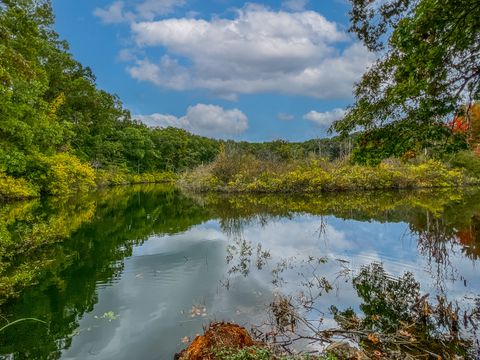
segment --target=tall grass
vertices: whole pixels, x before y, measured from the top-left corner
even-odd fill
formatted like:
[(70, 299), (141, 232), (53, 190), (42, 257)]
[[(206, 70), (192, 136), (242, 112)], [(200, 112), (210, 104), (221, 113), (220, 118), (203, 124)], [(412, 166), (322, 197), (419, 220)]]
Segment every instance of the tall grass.
[(430, 188), (441, 187), (457, 187), (475, 183), (479, 183), (480, 173), (466, 170), (458, 166), (451, 166), (438, 160), (412, 160), (408, 162), (403, 162), (397, 159), (388, 159), (375, 166), (368, 166), (352, 164), (346, 159), (330, 162), (321, 158), (309, 157), (300, 160), (280, 161), (260, 159), (252, 155), (222, 151), (213, 163), (194, 169), (183, 174), (179, 181), (181, 187), (188, 190), (202, 192), (210, 191), (231, 192), (247, 192), (278, 193), (299, 192), (312, 193), (326, 191), (359, 190), (392, 189)]

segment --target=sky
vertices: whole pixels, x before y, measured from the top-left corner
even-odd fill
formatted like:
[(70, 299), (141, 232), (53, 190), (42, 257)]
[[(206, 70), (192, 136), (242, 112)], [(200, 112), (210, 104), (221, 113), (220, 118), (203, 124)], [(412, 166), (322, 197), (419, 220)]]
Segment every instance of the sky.
[(233, 0), (53, 0), (57, 33), (70, 44), (70, 50), (76, 59), (93, 70), (100, 88), (118, 95), (132, 115), (149, 126), (173, 126), (183, 128), (195, 134), (217, 138), (253, 141), (266, 141), (280, 139), (299, 141), (328, 135), (327, 130), (333, 121), (342, 117), (346, 107), (353, 102), (353, 87), (374, 58), (348, 30), (348, 0), (295, 0), (248, 2)]

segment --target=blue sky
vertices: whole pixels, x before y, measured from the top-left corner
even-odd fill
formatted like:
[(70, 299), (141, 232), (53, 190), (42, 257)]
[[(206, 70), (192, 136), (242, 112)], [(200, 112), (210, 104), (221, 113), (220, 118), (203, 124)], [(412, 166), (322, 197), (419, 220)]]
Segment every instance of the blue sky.
[(197, 0), (52, 0), (56, 17), (56, 31), (70, 43), (72, 54), (83, 64), (92, 68), (97, 77), (99, 87), (118, 95), (134, 116), (151, 126), (177, 126), (198, 134), (212, 137), (256, 141), (279, 139), (298, 141), (326, 135), (326, 130), (332, 121), (342, 116), (344, 108), (352, 102), (353, 85), (373, 59), (352, 35), (347, 33), (349, 4), (344, 0), (328, 0), (316, 1), (298, 0), (247, 2), (232, 0), (201, 1)]

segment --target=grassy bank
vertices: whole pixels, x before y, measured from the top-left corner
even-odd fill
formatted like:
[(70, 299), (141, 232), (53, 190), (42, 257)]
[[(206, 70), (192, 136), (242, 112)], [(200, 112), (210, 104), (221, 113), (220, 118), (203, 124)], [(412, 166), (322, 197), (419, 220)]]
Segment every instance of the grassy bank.
[(352, 164), (346, 160), (330, 162), (322, 159), (309, 159), (283, 162), (262, 160), (250, 155), (228, 155), (222, 152), (213, 163), (184, 173), (179, 182), (181, 187), (191, 191), (204, 192), (209, 191), (224, 192), (253, 193), (314, 193), (330, 191), (425, 188), (458, 187), (479, 183), (480, 179), (462, 167), (453, 166), (441, 161), (432, 159), (405, 162), (395, 159), (386, 160), (375, 166), (368, 166)]
[(57, 163), (53, 162), (49, 164), (36, 173), (32, 174), (33, 179), (19, 178), (15, 178), (0, 171), (0, 201), (22, 200), (36, 198), (42, 195), (67, 196), (88, 192), (97, 188), (112, 186), (140, 184), (163, 183), (174, 183), (178, 176), (172, 172), (161, 172), (136, 174), (123, 169), (114, 168), (107, 170), (102, 169), (97, 171), (93, 170), (89, 165), (79, 162), (76, 167), (71, 167), (70, 157), (65, 163)]
[(97, 171), (96, 180), (97, 187), (117, 186), (122, 185), (144, 184), (167, 183), (173, 183), (177, 180), (177, 175), (172, 172), (158, 172), (152, 173), (134, 174), (127, 172), (112, 170), (113, 171), (105, 170)]
[(180, 175), (169, 171), (137, 174), (121, 168), (94, 170), (89, 165), (67, 155), (58, 155), (52, 160), (40, 162), (29, 178), (15, 178), (0, 171), (0, 201), (17, 200), (39, 197), (43, 195), (68, 196), (103, 187), (134, 184), (163, 183), (177, 183), (182, 189), (195, 192), (256, 193), (314, 193), (340, 191), (435, 188), (461, 187), (480, 183), (480, 158), (469, 153), (460, 153), (455, 158), (444, 161), (431, 159), (402, 161), (398, 159), (388, 159), (375, 166), (353, 164), (347, 160), (330, 161), (314, 157), (310, 158), (290, 160), (273, 160), (261, 159), (251, 154), (228, 155), (223, 152), (211, 163), (189, 170)]

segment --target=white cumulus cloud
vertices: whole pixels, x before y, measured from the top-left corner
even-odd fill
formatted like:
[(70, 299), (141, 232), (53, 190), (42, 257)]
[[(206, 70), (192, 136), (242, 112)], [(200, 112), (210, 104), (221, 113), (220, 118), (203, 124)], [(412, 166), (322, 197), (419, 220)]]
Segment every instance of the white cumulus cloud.
[(124, 15), (124, 5), (123, 1), (116, 1), (111, 4), (105, 8), (96, 8), (93, 13), (96, 17), (100, 18), (102, 22), (107, 23), (105, 24), (120, 23), (128, 20), (125, 13)]
[(311, 111), (304, 115), (303, 118), (313, 122), (320, 126), (324, 127), (328, 127), (335, 121), (343, 118), (346, 112), (344, 109), (338, 108), (332, 109), (334, 110), (323, 112)]
[[(250, 5), (238, 10), (234, 19), (214, 17), (210, 20), (187, 18), (172, 18), (156, 21), (133, 22), (131, 28), (136, 45), (147, 53), (145, 57), (138, 59), (128, 67), (129, 74), (138, 80), (152, 82), (160, 87), (177, 90), (204, 89), (225, 98), (233, 98), (237, 95), (269, 92), (304, 95), (322, 99), (341, 98), (351, 98), (352, 87), (373, 59), (366, 49), (358, 43), (353, 43), (344, 32), (339, 30), (336, 24), (314, 11), (289, 12), (285, 11), (273, 11), (261, 6)], [(161, 48), (166, 54), (156, 61), (147, 55), (149, 48)]]
[(93, 13), (96, 16), (103, 22), (107, 24), (147, 20), (151, 21), (157, 17), (167, 15), (173, 12), (178, 7), (184, 6), (186, 2), (185, 0), (150, 0), (136, 1), (131, 0), (127, 1), (115, 1), (106, 7), (104, 8), (96, 8)]
[(174, 11), (174, 8), (184, 6), (186, 2), (185, 0), (145, 0), (139, 4), (136, 8), (138, 14), (141, 18), (150, 20), (154, 19), (157, 15), (166, 15)]
[(201, 104), (188, 107), (186, 116), (178, 117), (171, 115), (161, 114), (157, 113), (149, 115), (136, 115), (135, 118), (151, 127), (174, 127), (181, 128), (193, 133), (204, 136), (222, 138), (237, 135), (248, 129), (248, 118), (243, 112), (238, 109), (225, 110), (221, 106)]
[(303, 11), (307, 5), (309, 1), (307, 0), (286, 0), (282, 2), (282, 7), (289, 10), (294, 11)]

